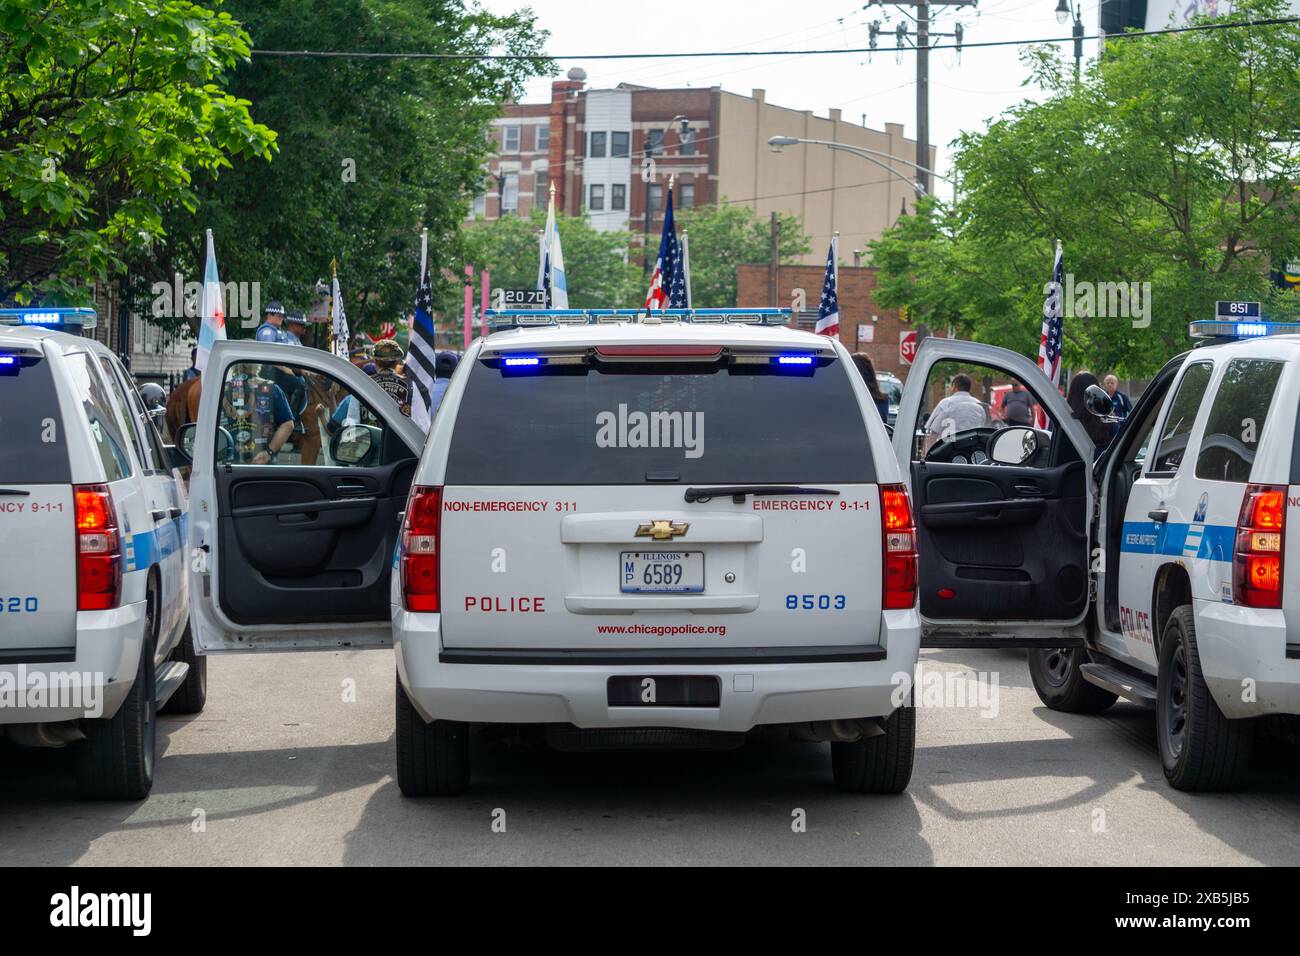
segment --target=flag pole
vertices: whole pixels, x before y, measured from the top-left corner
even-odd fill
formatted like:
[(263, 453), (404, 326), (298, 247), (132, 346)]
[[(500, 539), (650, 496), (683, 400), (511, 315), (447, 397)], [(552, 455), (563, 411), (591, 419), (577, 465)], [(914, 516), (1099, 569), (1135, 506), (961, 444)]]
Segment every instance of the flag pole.
[(834, 231), (832, 238), (832, 257), (835, 288), (837, 299), (840, 294), (838, 267), (838, 243), (840, 232)]
[(331, 283), (329, 305), (327, 312), (327, 316), (329, 323), (329, 333), (328, 340), (330, 353), (335, 355), (335, 340), (333, 307), (334, 303), (334, 288), (337, 278), (337, 259), (332, 257), (331, 262)]
[(685, 280), (686, 292), (686, 305), (688, 309), (693, 308), (692, 297), (689, 252), (689, 240), (688, 231), (684, 229), (682, 235), (682, 246), (683, 268)]

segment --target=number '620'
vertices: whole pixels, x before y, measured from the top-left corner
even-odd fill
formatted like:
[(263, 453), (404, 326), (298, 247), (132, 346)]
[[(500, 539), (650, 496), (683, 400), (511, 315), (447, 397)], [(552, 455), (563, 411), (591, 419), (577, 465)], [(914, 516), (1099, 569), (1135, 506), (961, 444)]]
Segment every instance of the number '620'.
[(842, 594), (831, 595), (827, 594), (788, 594), (786, 598), (786, 607), (790, 610), (811, 610), (815, 609), (826, 610), (830, 609), (841, 610), (846, 607), (846, 596)]

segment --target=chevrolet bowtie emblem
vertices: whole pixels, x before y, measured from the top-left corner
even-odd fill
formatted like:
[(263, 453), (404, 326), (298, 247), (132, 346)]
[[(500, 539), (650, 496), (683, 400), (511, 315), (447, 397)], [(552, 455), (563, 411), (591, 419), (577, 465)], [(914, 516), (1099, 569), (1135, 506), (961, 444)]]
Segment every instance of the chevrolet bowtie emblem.
[(635, 533), (635, 537), (649, 537), (656, 541), (665, 541), (675, 537), (685, 536), (689, 528), (689, 524), (681, 522), (672, 522), (668, 520), (654, 520), (639, 525)]

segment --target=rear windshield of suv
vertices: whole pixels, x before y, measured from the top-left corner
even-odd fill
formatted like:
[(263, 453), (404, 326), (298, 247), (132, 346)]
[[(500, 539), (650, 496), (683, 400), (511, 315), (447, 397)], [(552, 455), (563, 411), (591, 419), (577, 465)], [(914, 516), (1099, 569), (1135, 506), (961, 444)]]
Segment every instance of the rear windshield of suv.
[(49, 360), (37, 355), (17, 355), (0, 348), (0, 353), (17, 361), (7, 362), (0, 376), (0, 484), (62, 484), (71, 482), (69, 458), (59, 410), (58, 399)]
[(445, 480), (450, 485), (533, 485), (638, 484), (650, 481), (704, 483), (870, 483), (876, 481), (866, 428), (845, 369), (836, 358), (797, 372), (774, 365), (585, 363), (512, 371), (481, 362), (472, 370), (458, 411)]

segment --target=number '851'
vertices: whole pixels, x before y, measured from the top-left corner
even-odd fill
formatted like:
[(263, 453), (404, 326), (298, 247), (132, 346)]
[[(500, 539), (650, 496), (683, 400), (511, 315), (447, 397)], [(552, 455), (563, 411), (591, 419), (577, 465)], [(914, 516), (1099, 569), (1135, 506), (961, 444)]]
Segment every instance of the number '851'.
[(842, 594), (833, 595), (827, 594), (788, 594), (786, 598), (786, 607), (790, 610), (811, 610), (815, 609), (824, 610), (834, 609), (841, 610), (846, 607), (846, 596)]

